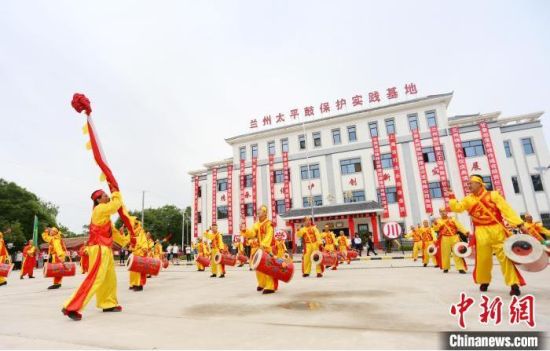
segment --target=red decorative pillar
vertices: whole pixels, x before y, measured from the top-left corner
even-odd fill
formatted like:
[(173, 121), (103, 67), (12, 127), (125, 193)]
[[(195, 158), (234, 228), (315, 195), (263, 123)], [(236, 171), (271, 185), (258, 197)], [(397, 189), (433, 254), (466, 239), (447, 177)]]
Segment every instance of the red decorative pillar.
[(370, 215), (371, 221), (373, 240), (375, 247), (378, 247), (379, 241), (378, 225), (377, 220), (376, 214), (372, 214)]
[(348, 223), (350, 239), (352, 240), (354, 238), (355, 234), (355, 225), (354, 220), (352, 215), (348, 215)]

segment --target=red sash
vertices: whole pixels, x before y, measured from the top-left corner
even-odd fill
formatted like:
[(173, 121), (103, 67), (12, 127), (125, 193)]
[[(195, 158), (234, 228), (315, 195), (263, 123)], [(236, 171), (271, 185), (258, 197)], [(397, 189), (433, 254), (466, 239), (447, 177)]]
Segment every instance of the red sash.
[(99, 245), (103, 246), (112, 247), (113, 240), (112, 237), (112, 225), (109, 220), (108, 222), (102, 225), (98, 225), (90, 224), (89, 230), (90, 234), (90, 238), (89, 241), (90, 245)]
[[(479, 198), (477, 203), (469, 209), (469, 213), (471, 217), (474, 226), (488, 226), (498, 224), (503, 222), (502, 216), (495, 203), (492, 202), (490, 198), (490, 191), (485, 191), (483, 195)], [(491, 213), (486, 213), (489, 211)]]

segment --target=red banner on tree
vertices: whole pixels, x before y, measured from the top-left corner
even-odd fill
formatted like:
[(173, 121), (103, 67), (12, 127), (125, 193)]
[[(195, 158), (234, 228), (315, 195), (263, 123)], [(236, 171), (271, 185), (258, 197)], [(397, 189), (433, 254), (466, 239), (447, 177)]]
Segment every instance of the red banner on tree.
[(400, 169), (399, 158), (397, 150), (396, 138), (394, 133), (390, 133), (388, 137), (389, 137), (390, 149), (391, 150), (392, 162), (394, 174), (396, 186), (397, 198), (399, 210), (400, 217), (406, 217), (407, 215), (405, 203)]
[(255, 156), (252, 160), (252, 196), (253, 216), (255, 222), (257, 218), (257, 165), (257, 159)]
[(418, 164), (423, 196), (424, 197), (425, 211), (427, 213), (433, 213), (433, 207), (430, 194), (425, 164), (424, 162), (420, 137), (418, 129), (412, 130), (412, 135), (415, 148), (416, 156)]
[(449, 184), (445, 165), (444, 158), (443, 148), (441, 144), (439, 133), (437, 126), (431, 126), (430, 130), (434, 152), (438, 169), (438, 174), (440, 178), (440, 183), (444, 199), (445, 206), (448, 210), (449, 206)]
[(458, 127), (452, 127), (450, 131), (452, 138), (455, 152), (457, 159), (458, 167), (462, 185), (464, 195), (466, 196), (470, 190), (468, 190), (469, 176), (468, 169), (463, 150), (462, 143)]
[(374, 137), (372, 137), (372, 142), (374, 154), (374, 158), (376, 169), (377, 179), (381, 202), (384, 210), (383, 214), (383, 218), (389, 218), (389, 213), (386, 192), (384, 182), (384, 177), (382, 169), (380, 151), (379, 141), (377, 136)]
[(239, 201), (240, 209), (240, 224), (246, 224), (246, 217), (245, 198), (244, 193), (245, 195), (245, 160), (240, 159), (240, 197)]
[(199, 177), (195, 175), (194, 180), (194, 237), (198, 237), (198, 201), (199, 181)]
[(217, 168), (213, 168), (212, 171), (212, 221), (212, 225), (216, 224), (217, 218)]
[(272, 218), (272, 222), (273, 224), (277, 223), (277, 208), (275, 196), (275, 188), (274, 159), (274, 155), (270, 153), (269, 157), (269, 161), (270, 183), (271, 202)]
[(482, 122), (478, 125), (480, 126), (481, 135), (483, 143), (486, 153), (490, 171), (493, 184), (493, 188), (498, 191), (503, 197), (505, 196), (503, 187), (500, 175), (498, 164), (494, 150), (488, 126), (486, 122)]
[(233, 235), (233, 217), (232, 202), (232, 190), (233, 170), (233, 166), (232, 164), (227, 166), (228, 178), (227, 192), (228, 212), (228, 233), (232, 235)]
[(285, 207), (285, 211), (289, 210), (291, 206), (290, 199), (290, 179), (288, 159), (288, 152), (283, 152), (283, 164), (284, 182), (283, 189), (284, 193)]

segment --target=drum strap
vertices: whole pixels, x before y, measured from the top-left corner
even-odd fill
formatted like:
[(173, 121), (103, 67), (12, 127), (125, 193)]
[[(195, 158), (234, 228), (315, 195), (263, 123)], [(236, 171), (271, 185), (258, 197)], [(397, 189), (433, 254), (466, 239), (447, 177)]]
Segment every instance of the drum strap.
[[(510, 237), (512, 234), (506, 227), (502, 221), (502, 220), (497, 219), (485, 205), (481, 200), (481, 197), (476, 203), (474, 206), (478, 205), (487, 215), (491, 217), (491, 219), (500, 225), (503, 229), (506, 235), (506, 237)], [(491, 193), (487, 192), (484, 196), (484, 197), (488, 197), (488, 201), (491, 201), (489, 196), (485, 195)]]

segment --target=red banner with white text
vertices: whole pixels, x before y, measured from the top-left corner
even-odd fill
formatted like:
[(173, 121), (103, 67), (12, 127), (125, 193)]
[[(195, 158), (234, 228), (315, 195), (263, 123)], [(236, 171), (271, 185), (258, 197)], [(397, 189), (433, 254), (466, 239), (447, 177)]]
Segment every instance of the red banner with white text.
[(491, 138), (488, 126), (486, 122), (481, 122), (479, 125), (482, 139), (485, 150), (487, 157), (488, 162), (494, 190), (497, 190), (504, 198), (505, 196), (503, 186), (498, 165)]
[(439, 132), (437, 126), (431, 126), (430, 130), (432, 141), (432, 143), (435, 155), (438, 172), (440, 179), (440, 184), (442, 191), (444, 199), (445, 207), (449, 210), (449, 184), (445, 165), (443, 148), (441, 142)]
[(395, 134), (391, 133), (388, 137), (389, 137), (390, 148), (391, 152), (394, 175), (396, 187), (397, 198), (399, 209), (400, 217), (406, 217), (407, 215), (404, 196), (403, 189), (401, 174), (400, 169), (399, 158), (397, 150), (397, 146)]
[(284, 193), (285, 207), (285, 211), (289, 210), (291, 206), (290, 195), (290, 177), (288, 159), (288, 152), (283, 152), (283, 162), (284, 182), (283, 189)]
[(217, 220), (217, 169), (215, 166), (212, 170), (212, 221), (212, 225), (216, 224)]
[(269, 161), (270, 183), (271, 205), (272, 219), (272, 223), (275, 225), (277, 222), (277, 209), (275, 195), (275, 188), (274, 159), (274, 155), (272, 154), (270, 155), (269, 156)]
[(456, 157), (463, 191), (464, 196), (468, 195), (469, 189), (468, 191), (469, 176), (468, 169), (463, 150), (462, 143), (458, 127), (454, 127), (450, 129)]
[(233, 235), (233, 212), (232, 205), (233, 203), (232, 198), (232, 194), (233, 170), (233, 166), (232, 164), (227, 166), (228, 178), (227, 192), (228, 214), (228, 233), (232, 235)]
[(255, 156), (252, 160), (252, 196), (253, 216), (255, 222), (257, 218), (257, 159)]
[(198, 237), (198, 201), (199, 181), (199, 177), (195, 175), (194, 180), (194, 229), (193, 227), (194, 233), (194, 237)]
[(420, 178), (421, 182), (423, 196), (424, 198), (425, 212), (429, 214), (433, 212), (433, 207), (429, 190), (428, 180), (426, 170), (425, 164), (423, 156), (422, 148), (420, 136), (418, 129), (412, 131), (413, 142), (415, 147), (415, 151), (418, 165)]
[(241, 225), (246, 224), (246, 219), (245, 198), (245, 165), (245, 160), (240, 160), (240, 197), (239, 201), (240, 211), (240, 223)]
[(389, 213), (387, 200), (386, 191), (384, 183), (384, 177), (382, 169), (380, 151), (379, 141), (377, 136), (372, 137), (372, 143), (376, 168), (377, 180), (379, 190), (380, 194), (380, 197), (384, 211), (383, 214), (383, 218), (389, 218)]

